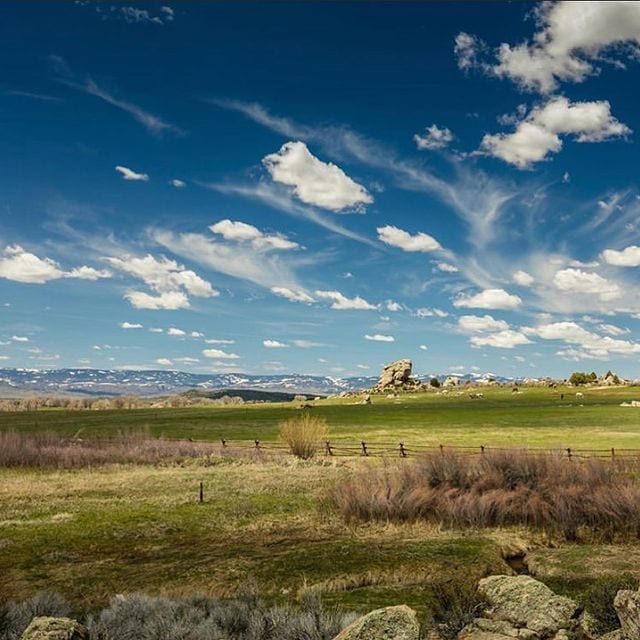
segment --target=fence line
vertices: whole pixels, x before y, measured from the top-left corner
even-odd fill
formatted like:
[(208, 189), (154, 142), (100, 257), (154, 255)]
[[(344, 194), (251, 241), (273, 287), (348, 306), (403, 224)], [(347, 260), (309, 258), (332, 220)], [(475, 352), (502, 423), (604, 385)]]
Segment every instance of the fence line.
[[(570, 459), (598, 458), (614, 460), (619, 459), (640, 458), (640, 448), (576, 448), (572, 447), (558, 448), (492, 446), (480, 445), (475, 446), (455, 445), (433, 445), (417, 444), (409, 445), (403, 441), (396, 443), (375, 441), (373, 442), (325, 441), (320, 448), (321, 454), (327, 457), (386, 457), (393, 456), (403, 458), (415, 457), (421, 454), (439, 452), (443, 455), (447, 452), (454, 452), (459, 455), (478, 456), (489, 452), (508, 451), (517, 451), (533, 455), (556, 455)], [(232, 441), (221, 439), (222, 449), (252, 449), (256, 451), (269, 451), (290, 453), (288, 444), (277, 442), (263, 442), (257, 439)]]

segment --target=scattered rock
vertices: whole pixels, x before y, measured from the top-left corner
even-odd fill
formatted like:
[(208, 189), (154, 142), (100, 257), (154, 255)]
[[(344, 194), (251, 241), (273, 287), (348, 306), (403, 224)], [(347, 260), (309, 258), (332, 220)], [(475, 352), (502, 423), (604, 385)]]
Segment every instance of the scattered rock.
[(519, 638), (523, 640), (538, 640), (538, 635), (534, 632), (528, 629), (515, 627), (506, 621), (481, 618), (477, 618), (463, 630), (459, 635), (459, 640), (506, 640), (510, 638)]
[(506, 621), (519, 628), (527, 628), (542, 637), (551, 637), (560, 630), (575, 627), (578, 608), (576, 601), (555, 594), (545, 585), (527, 575), (509, 576), (503, 575), (486, 577), (479, 582), (478, 591), (485, 597), (491, 608), (489, 614), (491, 618)]
[(61, 617), (43, 617), (34, 618), (21, 636), (21, 640), (88, 640), (88, 632), (86, 628), (73, 619)]
[(460, 380), (460, 379), (454, 376), (448, 376), (444, 381), (441, 386), (447, 388), (453, 387), (455, 387), (459, 386)]
[(375, 610), (360, 618), (344, 629), (334, 640), (419, 640), (419, 625), (415, 611), (405, 605), (401, 605)]
[(624, 636), (629, 640), (637, 640), (640, 636), (640, 591), (622, 590), (616, 594), (614, 601), (614, 606), (621, 624), (621, 630)]

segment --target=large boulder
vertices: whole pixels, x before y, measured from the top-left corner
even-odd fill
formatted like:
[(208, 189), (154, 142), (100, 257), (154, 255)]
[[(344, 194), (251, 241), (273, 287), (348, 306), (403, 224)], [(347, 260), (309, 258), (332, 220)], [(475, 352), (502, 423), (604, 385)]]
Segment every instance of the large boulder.
[(527, 628), (543, 638), (551, 637), (562, 629), (572, 628), (575, 624), (579, 609), (576, 602), (568, 598), (554, 594), (547, 586), (529, 576), (523, 575), (513, 576), (499, 575), (485, 578), (479, 582), (478, 591), (486, 600), (490, 607), (489, 616), (495, 619), (506, 621), (519, 628)]
[(421, 382), (411, 377), (412, 369), (412, 361), (409, 359), (400, 359), (386, 365), (381, 372), (378, 383), (370, 390), (375, 393), (384, 393), (407, 390), (415, 390), (419, 389), (423, 386)]
[(420, 629), (415, 611), (405, 605), (401, 605), (375, 610), (358, 619), (344, 629), (334, 640), (418, 640)]
[(614, 599), (614, 606), (621, 624), (621, 629), (624, 637), (630, 640), (637, 640), (640, 636), (640, 591), (624, 590), (620, 590), (616, 595)]
[(33, 619), (21, 636), (21, 640), (88, 640), (88, 632), (86, 628), (76, 621), (72, 619), (63, 617), (54, 617), (40, 616)]

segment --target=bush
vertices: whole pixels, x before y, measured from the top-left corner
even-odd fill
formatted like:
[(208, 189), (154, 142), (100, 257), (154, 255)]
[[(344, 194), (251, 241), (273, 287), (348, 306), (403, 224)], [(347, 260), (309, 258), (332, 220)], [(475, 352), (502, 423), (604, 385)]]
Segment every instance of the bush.
[(595, 372), (590, 373), (582, 372), (573, 372), (568, 381), (573, 385), (582, 385), (591, 383), (596, 382), (598, 378)]
[(432, 377), (430, 380), (430, 386), (435, 388), (439, 388), (441, 385), (440, 381), (436, 377)]
[(311, 459), (326, 440), (328, 435), (328, 426), (324, 418), (305, 413), (299, 417), (288, 420), (280, 424), (280, 436), (288, 445), (291, 453), (297, 457), (304, 459)]
[(436, 583), (433, 587), (433, 600), (430, 604), (430, 614), (425, 627), (429, 631), (434, 631), (436, 635), (444, 640), (456, 640), (462, 629), (472, 622), (474, 618), (478, 618), (488, 604), (480, 595), (474, 582), (463, 576)]
[(56, 594), (47, 592), (38, 594), (31, 598), (20, 603), (9, 602), (0, 608), (0, 640), (18, 640), (34, 617), (43, 616), (63, 617), (69, 615), (70, 607), (62, 597)]
[(640, 532), (640, 484), (623, 463), (598, 460), (569, 460), (556, 455), (536, 455), (521, 451), (487, 451), (484, 455), (472, 456), (445, 452), (428, 454), (411, 463), (393, 469), (373, 470), (359, 474), (340, 483), (333, 492), (333, 499), (346, 519), (408, 521), (425, 520), (459, 528), (519, 525), (529, 526), (574, 541), (586, 532), (607, 542), (618, 536), (638, 536)]
[(589, 614), (594, 618), (596, 625), (593, 630), (598, 636), (606, 634), (620, 627), (620, 623), (613, 604), (614, 598), (619, 590), (637, 590), (639, 586), (639, 579), (627, 573), (620, 576), (606, 576), (598, 578), (579, 599), (580, 603)]

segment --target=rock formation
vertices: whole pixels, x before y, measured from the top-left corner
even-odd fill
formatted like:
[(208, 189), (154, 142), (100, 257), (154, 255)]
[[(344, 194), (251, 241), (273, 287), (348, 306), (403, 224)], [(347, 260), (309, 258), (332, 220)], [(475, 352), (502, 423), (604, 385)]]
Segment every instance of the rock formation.
[(88, 640), (88, 632), (86, 628), (73, 619), (61, 617), (51, 617), (41, 616), (33, 619), (21, 636), (21, 640)]
[(405, 605), (399, 605), (375, 610), (358, 619), (344, 629), (334, 640), (418, 640), (420, 629), (415, 611)]
[(376, 385), (371, 389), (371, 393), (388, 393), (398, 391), (414, 391), (422, 389), (427, 386), (411, 377), (412, 369), (412, 361), (409, 359), (400, 359), (385, 366)]

